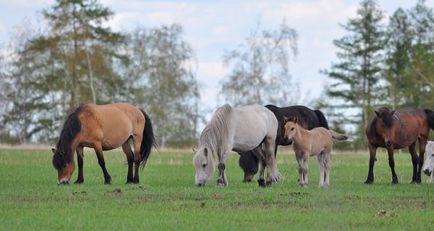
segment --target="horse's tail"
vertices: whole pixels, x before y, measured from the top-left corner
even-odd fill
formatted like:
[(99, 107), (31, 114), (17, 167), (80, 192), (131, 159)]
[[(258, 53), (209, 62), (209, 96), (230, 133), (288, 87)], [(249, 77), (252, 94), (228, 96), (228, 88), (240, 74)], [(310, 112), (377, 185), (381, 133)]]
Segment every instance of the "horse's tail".
[(143, 133), (141, 146), (140, 150), (141, 158), (140, 165), (144, 168), (146, 164), (148, 158), (151, 152), (151, 149), (154, 144), (155, 146), (155, 139), (153, 130), (152, 123), (148, 115), (141, 109), (140, 109), (143, 114), (145, 118), (145, 123)]
[(349, 138), (346, 135), (338, 133), (330, 129), (329, 130), (330, 134), (331, 134), (333, 139), (340, 140), (346, 140)]
[(325, 128), (328, 129), (329, 129), (328, 123), (323, 113), (319, 110), (314, 110), (315, 113), (320, 123), (320, 126)]
[(428, 124), (432, 130), (433, 128), (434, 130), (434, 111), (427, 109), (424, 110), (427, 116)]

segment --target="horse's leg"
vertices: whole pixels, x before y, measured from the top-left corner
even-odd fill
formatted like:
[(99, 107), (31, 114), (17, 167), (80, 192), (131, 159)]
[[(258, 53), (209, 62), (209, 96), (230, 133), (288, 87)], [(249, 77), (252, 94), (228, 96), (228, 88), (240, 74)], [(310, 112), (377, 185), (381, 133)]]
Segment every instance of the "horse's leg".
[(416, 142), (409, 146), (409, 151), (411, 155), (412, 159), (413, 169), (413, 175), (411, 183), (421, 183), (419, 182), (418, 181), (418, 177), (417, 179), (418, 171), (418, 167), (419, 159), (417, 155), (416, 148)]
[(83, 169), (83, 148), (82, 146), (78, 146), (76, 150), (77, 155), (78, 173), (77, 180), (73, 183), (78, 184), (82, 184), (84, 182)]
[(99, 145), (94, 148), (97, 156), (98, 162), (103, 172), (105, 181), (104, 183), (107, 184), (111, 184), (111, 177), (107, 171), (105, 164), (105, 159), (104, 161), (103, 153), (101, 145)]
[(322, 187), (324, 186), (325, 176), (325, 169), (324, 162), (325, 162), (324, 158), (324, 154), (322, 151), (321, 153), (317, 155), (317, 158), (319, 166), (319, 186)]
[(226, 161), (229, 155), (229, 151), (225, 151), (228, 150), (230, 150), (230, 148), (226, 148), (226, 150), (223, 149), (222, 153), (221, 151), (221, 155), (222, 155), (219, 161), (218, 167), (219, 173), (219, 177), (217, 180), (217, 185), (221, 187), (225, 187), (228, 186), (228, 181), (225, 172), (226, 165)]
[(373, 173), (374, 166), (376, 159), (376, 149), (378, 148), (370, 144), (368, 144), (369, 151), (370, 155), (369, 163), (369, 167), (367, 179), (364, 183), (367, 184), (372, 184), (374, 181), (374, 171)]
[(303, 186), (307, 185), (308, 181), (308, 177), (307, 175), (308, 169), (307, 158), (304, 152), (300, 150), (299, 150), (297, 151), (296, 152), (296, 156), (299, 167), (299, 183), (302, 187)]
[(325, 164), (324, 162), (325, 170), (325, 182), (324, 184), (326, 187), (329, 186), (330, 182), (330, 178), (331, 164), (331, 154), (332, 153), (329, 152), (325, 153)]
[(277, 170), (277, 162), (275, 157), (274, 148), (275, 144), (271, 142), (272, 140), (271, 138), (267, 137), (265, 140), (264, 144), (263, 144), (265, 149), (264, 152), (264, 153), (266, 164), (269, 169), (270, 174), (269, 175), (267, 180), (269, 183), (273, 182), (277, 182), (279, 181), (281, 177), (278, 171)]
[(134, 184), (138, 184), (139, 182), (139, 169), (141, 162), (141, 153), (140, 155), (141, 147), (142, 137), (139, 133), (138, 135), (133, 136), (134, 142), (134, 173), (133, 182)]
[(260, 187), (266, 187), (267, 185), (265, 181), (265, 171), (266, 163), (264, 157), (262, 156), (259, 161), (259, 170), (258, 183)]
[(128, 164), (127, 182), (126, 182), (127, 184), (132, 183), (133, 183), (133, 172), (134, 154), (132, 150), (131, 151), (131, 146), (129, 142), (130, 139), (128, 139), (122, 146), (122, 148), (126, 156)]
[(424, 157), (427, 141), (427, 137), (423, 136), (420, 138), (419, 139), (419, 161), (418, 176), (417, 174), (418, 179), (418, 183), (421, 183), (421, 174), (424, 161)]
[(392, 184), (396, 184), (398, 183), (398, 179), (397, 175), (395, 171), (395, 166), (394, 155), (393, 148), (387, 148), (388, 156), (388, 160), (392, 175)]

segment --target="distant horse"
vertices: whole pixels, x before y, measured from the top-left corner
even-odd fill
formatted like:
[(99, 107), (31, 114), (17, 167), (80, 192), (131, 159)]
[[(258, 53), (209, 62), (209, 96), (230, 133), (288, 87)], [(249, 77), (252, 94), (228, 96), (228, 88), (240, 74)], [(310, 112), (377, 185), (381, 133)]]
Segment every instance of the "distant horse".
[(219, 177), (216, 185), (226, 187), (228, 183), (225, 172), (225, 164), (231, 151), (244, 152), (254, 149), (260, 146), (257, 151), (261, 160), (261, 167), (258, 182), (260, 186), (266, 186), (264, 175), (265, 167), (268, 167), (268, 176), (267, 183), (279, 180), (280, 176), (278, 173), (274, 153), (275, 143), (278, 126), (278, 122), (274, 114), (269, 110), (263, 106), (257, 105), (252, 105), (240, 107), (232, 107), (228, 105), (224, 105), (216, 110), (213, 116), (202, 132), (200, 136), (198, 149), (194, 157), (193, 162), (196, 171), (195, 178), (195, 182), (197, 186), (204, 186), (211, 178), (215, 169), (215, 166), (218, 162)]
[[(115, 103), (106, 105), (84, 104), (81, 105), (66, 119), (57, 144), (52, 150), (54, 154), (52, 162), (58, 173), (58, 180), (59, 184), (69, 184), (70, 178), (74, 171), (75, 167), (73, 159), (74, 152), (77, 152), (78, 172), (76, 183), (80, 184), (84, 182), (83, 171), (83, 148), (88, 147), (94, 149), (98, 158), (98, 162), (104, 174), (105, 184), (111, 184), (111, 177), (107, 171), (103, 155), (103, 150), (111, 150), (121, 146), (128, 160), (128, 168), (127, 183), (139, 183), (139, 176), (138, 169), (140, 165), (144, 167), (151, 151), (151, 148), (154, 143), (154, 136), (151, 121), (147, 114), (142, 110), (132, 105), (125, 103)], [(133, 167), (136, 169), (133, 175)]]
[[(377, 109), (371, 119), (366, 128), (366, 134), (368, 141), (368, 146), (370, 154), (368, 175), (365, 183), (370, 184), (374, 182), (374, 172), (373, 174), (374, 163), (376, 159), (376, 149), (379, 147), (383, 147), (387, 149), (389, 161), (389, 165), (392, 173), (392, 183), (394, 184), (398, 183), (398, 178), (395, 171), (394, 153), (393, 149), (400, 149), (408, 147), (412, 158), (413, 172), (412, 183), (421, 183), (421, 170), (423, 163), (426, 144), (430, 129), (434, 129), (434, 111), (411, 108), (399, 109), (395, 111), (392, 111), (385, 107)], [(416, 143), (419, 142), (419, 158), (416, 151)]]
[(321, 127), (314, 128), (311, 130), (304, 129), (298, 122), (298, 118), (285, 118), (284, 123), (284, 137), (293, 141), (293, 147), (299, 167), (299, 184), (305, 187), (308, 183), (308, 156), (316, 154), (320, 168), (319, 186), (328, 186), (331, 166), (330, 159), (333, 142), (332, 139), (341, 140), (346, 140), (347, 136), (338, 133), (332, 130)]
[[(293, 118), (298, 118), (298, 124), (304, 128), (309, 129), (309, 130), (316, 127), (323, 127), (328, 129), (328, 124), (326, 119), (323, 113), (319, 110), (313, 110), (304, 106), (296, 105), (295, 106), (283, 107), (282, 108), (272, 105), (264, 106), (273, 112), (276, 117), (278, 121), (278, 128), (276, 140), (275, 155), (277, 152), (277, 145), (282, 145), (284, 146), (292, 144), (290, 141), (284, 138), (284, 122), (284, 117)], [(244, 173), (244, 182), (250, 182), (254, 175), (257, 173), (259, 161), (254, 151), (249, 151), (240, 154), (239, 165), (243, 169)]]
[(427, 145), (426, 146), (426, 159), (422, 168), (422, 170), (426, 175), (430, 176), (430, 182), (433, 183), (434, 183), (434, 143), (433, 141), (428, 141)]

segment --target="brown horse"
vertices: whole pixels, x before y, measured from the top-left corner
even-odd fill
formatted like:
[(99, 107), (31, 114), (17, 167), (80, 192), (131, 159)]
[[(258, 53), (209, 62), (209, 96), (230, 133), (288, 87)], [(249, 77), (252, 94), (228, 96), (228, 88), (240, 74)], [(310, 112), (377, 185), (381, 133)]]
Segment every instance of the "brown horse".
[[(389, 160), (389, 164), (392, 174), (392, 183), (394, 184), (398, 183), (398, 178), (395, 171), (395, 165), (393, 153), (395, 149), (400, 149), (408, 147), (412, 158), (413, 172), (412, 183), (421, 183), (421, 170), (423, 163), (426, 144), (430, 129), (434, 129), (434, 111), (411, 108), (399, 109), (395, 111), (391, 111), (387, 108), (383, 107), (375, 110), (375, 113), (368, 124), (366, 130), (366, 134), (368, 141), (368, 146), (370, 154), (369, 165), (369, 170), (367, 179), (364, 183), (369, 184), (374, 183), (374, 175), (373, 170), (376, 159), (376, 149), (379, 147), (383, 147), (387, 149)], [(416, 143), (419, 142), (419, 158), (416, 151)]]
[[(121, 146), (127, 158), (128, 164), (128, 168), (127, 183), (139, 183), (139, 176), (138, 169), (140, 165), (144, 167), (151, 151), (151, 148), (154, 143), (154, 136), (151, 121), (147, 114), (142, 110), (132, 105), (125, 103), (115, 103), (106, 105), (84, 104), (80, 105), (72, 114), (70, 114), (65, 122), (56, 147), (52, 149), (53, 153), (53, 164), (58, 172), (58, 184), (68, 184), (75, 167), (73, 159), (74, 152), (77, 152), (78, 172), (76, 183), (80, 184), (84, 182), (83, 171), (83, 148), (88, 147), (94, 149), (98, 158), (98, 162), (104, 174), (105, 184), (111, 184), (111, 178), (106, 168), (103, 153), (104, 150), (111, 150)], [(133, 166), (135, 170), (133, 175)]]

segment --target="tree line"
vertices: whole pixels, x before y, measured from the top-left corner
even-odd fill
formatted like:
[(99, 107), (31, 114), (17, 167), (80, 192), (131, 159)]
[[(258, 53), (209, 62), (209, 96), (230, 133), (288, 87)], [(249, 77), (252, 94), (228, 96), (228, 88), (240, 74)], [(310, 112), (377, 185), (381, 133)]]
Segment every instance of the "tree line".
[[(159, 145), (163, 146), (195, 144), (199, 126), (204, 120), (204, 106), (200, 105), (199, 82), (194, 68), (197, 64), (194, 49), (183, 39), (183, 27), (177, 24), (167, 25), (151, 28), (140, 26), (133, 30), (124, 32), (114, 32), (106, 23), (115, 13), (97, 1), (91, 0), (56, 0), (52, 6), (42, 11), (46, 24), (40, 28), (24, 25), (11, 39), (10, 54), (0, 58), (0, 103), (5, 106), (0, 108), (0, 142), (51, 142), (56, 139), (65, 117), (81, 103), (93, 102), (99, 104), (122, 101), (130, 102), (146, 110), (154, 122)], [(344, 129), (344, 125), (352, 125), (354, 142), (350, 144), (352, 148), (362, 147), (364, 142), (363, 129), (376, 106), (387, 106), (394, 108), (410, 106), (432, 108), (434, 104), (434, 20), (433, 11), (424, 0), (420, 0), (410, 9), (398, 9), (387, 19), (375, 0), (362, 0), (355, 16), (342, 25), (347, 34), (333, 42), (337, 50), (337, 57), (328, 69), (320, 71), (331, 80), (322, 97), (310, 100), (309, 106), (325, 110), (332, 126), (338, 129)], [(259, 26), (235, 49), (224, 52), (222, 61), (228, 71), (220, 83), (220, 96), (233, 106), (254, 103), (286, 106), (300, 103), (301, 90), (291, 76), (290, 63), (297, 54), (297, 33), (285, 20), (275, 29), (264, 29)]]
[[(334, 101), (322, 104), (334, 112), (340, 118), (335, 121), (335, 125), (342, 124), (353, 124), (357, 127), (354, 131), (354, 148), (365, 147), (364, 130), (367, 123), (375, 108), (381, 106), (387, 106), (393, 109), (405, 107), (434, 108), (434, 18), (433, 9), (427, 6), (425, 0), (419, 0), (413, 8), (406, 10), (399, 7), (389, 18), (385, 18), (384, 12), (378, 6), (377, 2), (373, 0), (363, 0), (360, 4), (355, 17), (350, 19), (342, 26), (347, 33), (341, 38), (334, 40), (334, 44), (337, 49), (337, 59), (329, 69), (322, 71), (332, 80), (325, 94)], [(351, 115), (342, 112), (350, 109), (356, 112)], [(347, 114), (343, 118), (342, 114)]]

